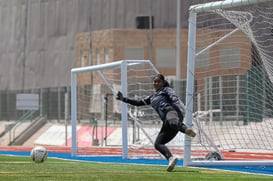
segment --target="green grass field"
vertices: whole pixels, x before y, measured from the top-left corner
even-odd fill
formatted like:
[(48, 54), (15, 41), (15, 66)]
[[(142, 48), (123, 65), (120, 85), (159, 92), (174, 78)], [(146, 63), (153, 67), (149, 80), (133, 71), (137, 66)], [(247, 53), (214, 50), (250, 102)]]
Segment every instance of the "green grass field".
[(266, 176), (247, 174), (222, 171), (199, 169), (183, 167), (176, 167), (173, 172), (169, 172), (165, 171), (166, 168), (162, 166), (147, 166), (139, 165), (99, 163), (68, 161), (56, 159), (48, 159), (43, 163), (35, 163), (28, 157), (2, 156), (0, 155), (0, 181), (19, 180), (37, 181), (48, 180), (73, 180), (77, 181), (84, 180), (93, 180), (126, 181), (131, 181), (135, 180), (140, 181), (152, 180), (159, 181), (170, 181), (175, 180), (184, 181), (219, 181), (224, 180), (237, 181), (245, 181), (272, 180), (272, 177)]

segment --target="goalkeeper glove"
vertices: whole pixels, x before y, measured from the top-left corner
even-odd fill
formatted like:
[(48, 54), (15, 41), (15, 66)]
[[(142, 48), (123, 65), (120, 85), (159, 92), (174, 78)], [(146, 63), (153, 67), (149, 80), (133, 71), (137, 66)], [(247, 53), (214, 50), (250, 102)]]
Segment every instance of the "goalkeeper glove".
[(123, 98), (123, 95), (119, 90), (117, 94), (116, 93), (116, 98), (117, 100), (121, 100), (122, 102)]

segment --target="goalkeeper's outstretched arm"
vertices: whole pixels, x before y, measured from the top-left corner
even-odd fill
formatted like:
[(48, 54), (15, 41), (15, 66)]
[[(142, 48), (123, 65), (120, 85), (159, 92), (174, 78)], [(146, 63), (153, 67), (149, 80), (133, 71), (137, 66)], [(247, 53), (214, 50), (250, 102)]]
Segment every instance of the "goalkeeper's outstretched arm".
[(135, 106), (140, 106), (149, 105), (150, 103), (150, 98), (148, 97), (144, 99), (137, 100), (135, 99), (131, 99), (123, 96), (123, 95), (119, 90), (116, 96), (116, 99), (126, 103), (128, 103)]

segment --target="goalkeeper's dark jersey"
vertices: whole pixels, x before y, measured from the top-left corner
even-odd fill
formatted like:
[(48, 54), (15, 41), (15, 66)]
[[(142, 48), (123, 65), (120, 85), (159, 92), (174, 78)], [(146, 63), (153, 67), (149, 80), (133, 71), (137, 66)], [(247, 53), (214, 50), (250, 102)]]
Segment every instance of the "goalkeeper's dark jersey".
[(169, 87), (163, 87), (151, 95), (143, 99), (139, 100), (135, 100), (127, 98), (124, 98), (123, 101), (132, 105), (138, 106), (151, 105), (159, 115), (162, 120), (164, 121), (166, 117), (167, 112), (172, 110), (176, 110), (178, 114), (181, 121), (183, 121), (183, 119), (185, 111), (184, 105), (180, 100), (173, 89)]

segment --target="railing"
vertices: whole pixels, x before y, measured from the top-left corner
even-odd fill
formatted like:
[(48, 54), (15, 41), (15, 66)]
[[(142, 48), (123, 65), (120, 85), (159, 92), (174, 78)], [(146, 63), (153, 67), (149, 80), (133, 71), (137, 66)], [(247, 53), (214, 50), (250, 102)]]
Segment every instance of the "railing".
[(11, 145), (14, 140), (16, 139), (15, 132), (16, 134), (16, 129), (23, 123), (28, 120), (30, 120), (35, 113), (40, 112), (41, 107), (40, 105), (40, 109), (34, 110), (30, 110), (23, 114), (10, 129), (9, 132), (9, 145)]

